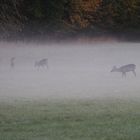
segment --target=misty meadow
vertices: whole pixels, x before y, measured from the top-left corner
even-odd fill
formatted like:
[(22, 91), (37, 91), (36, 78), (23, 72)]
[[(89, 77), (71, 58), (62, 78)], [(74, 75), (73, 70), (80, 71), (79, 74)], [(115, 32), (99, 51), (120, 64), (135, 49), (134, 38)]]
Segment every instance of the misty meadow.
[(0, 139), (3, 140), (139, 140), (140, 138), (140, 84), (140, 28), (140, 0), (86, 0), (32, 0), (28, 1), (24, 0), (2, 0), (0, 3)]

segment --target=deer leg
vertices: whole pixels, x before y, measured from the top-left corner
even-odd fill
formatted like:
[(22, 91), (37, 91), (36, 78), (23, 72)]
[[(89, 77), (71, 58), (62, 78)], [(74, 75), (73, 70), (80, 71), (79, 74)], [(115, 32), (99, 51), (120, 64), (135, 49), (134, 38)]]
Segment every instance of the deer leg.
[(37, 68), (38, 71), (40, 69), (38, 65)]
[(48, 58), (46, 62), (47, 70), (49, 68), (48, 65)]
[(126, 73), (124, 71), (124, 76), (126, 79)]
[(124, 73), (122, 71), (122, 79), (124, 77)]
[(132, 73), (133, 71), (134, 76), (136, 76), (136, 73), (133, 69)]
[(46, 66), (48, 70), (48, 63), (46, 63)]
[(122, 72), (122, 78), (125, 77), (126, 77), (126, 73), (124, 72)]

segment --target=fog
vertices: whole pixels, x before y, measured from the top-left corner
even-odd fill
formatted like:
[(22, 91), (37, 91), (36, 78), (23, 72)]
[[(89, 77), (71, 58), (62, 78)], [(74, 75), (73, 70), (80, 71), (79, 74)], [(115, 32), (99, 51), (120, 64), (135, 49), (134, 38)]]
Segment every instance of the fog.
[[(73, 44), (52, 44), (48, 45), (44, 44), (43, 45), (32, 43), (7, 43), (1, 42), (0, 45), (0, 99), (14, 98), (39, 99), (64, 98), (85, 99), (108, 98), (140, 98), (140, 85), (139, 87), (140, 79), (140, 43), (121, 43), (113, 42), (109, 43), (105, 43), (79, 44), (81, 43)], [(132, 63), (136, 65), (136, 70), (137, 76), (135, 77), (132, 72), (128, 72), (126, 78), (122, 78), (121, 73), (117, 72), (112, 73), (110, 72), (113, 66), (115, 65), (119, 67), (126, 64), (129, 64)], [(48, 64), (49, 68), (43, 67), (38, 68), (33, 66), (35, 62), (44, 58), (48, 58)], [(10, 63), (11, 57), (15, 57), (14, 63), (14, 67), (11, 67)]]

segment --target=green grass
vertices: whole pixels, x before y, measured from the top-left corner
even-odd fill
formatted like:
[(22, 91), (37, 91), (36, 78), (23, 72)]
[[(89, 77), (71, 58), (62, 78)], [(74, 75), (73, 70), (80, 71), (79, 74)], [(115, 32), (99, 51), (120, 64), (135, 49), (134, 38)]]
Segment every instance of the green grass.
[(140, 140), (140, 102), (132, 100), (75, 100), (43, 101), (22, 101), (18, 100), (14, 102), (0, 102), (0, 140)]

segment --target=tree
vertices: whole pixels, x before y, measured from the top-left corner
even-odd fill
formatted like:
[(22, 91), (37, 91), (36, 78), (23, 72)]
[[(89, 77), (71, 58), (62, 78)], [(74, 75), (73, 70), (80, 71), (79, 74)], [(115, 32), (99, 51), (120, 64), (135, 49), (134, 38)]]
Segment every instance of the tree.
[(94, 24), (95, 24), (101, 28), (105, 29), (116, 30), (116, 31), (119, 30), (121, 31), (124, 30), (134, 29), (139, 26), (140, 20), (139, 13), (140, 7), (139, 0), (123, 0), (125, 1), (119, 0), (105, 0), (107, 1), (102, 1), (102, 2), (94, 14), (95, 19), (93, 23)]
[(102, 0), (85, 0), (87, 1), (83, 0), (71, 0), (69, 8), (70, 15), (69, 18), (70, 23), (80, 30), (81, 29), (83, 29), (89, 27), (91, 25), (91, 21), (93, 17), (93, 15), (92, 15), (96, 10), (96, 9), (101, 1)]
[(0, 3), (0, 30), (1, 33), (0, 36), (1, 39), (6, 38), (14, 33), (21, 31), (23, 27), (22, 21), (23, 19), (23, 17), (20, 11), (21, 8), (20, 8), (23, 2), (23, 0), (1, 0)]

